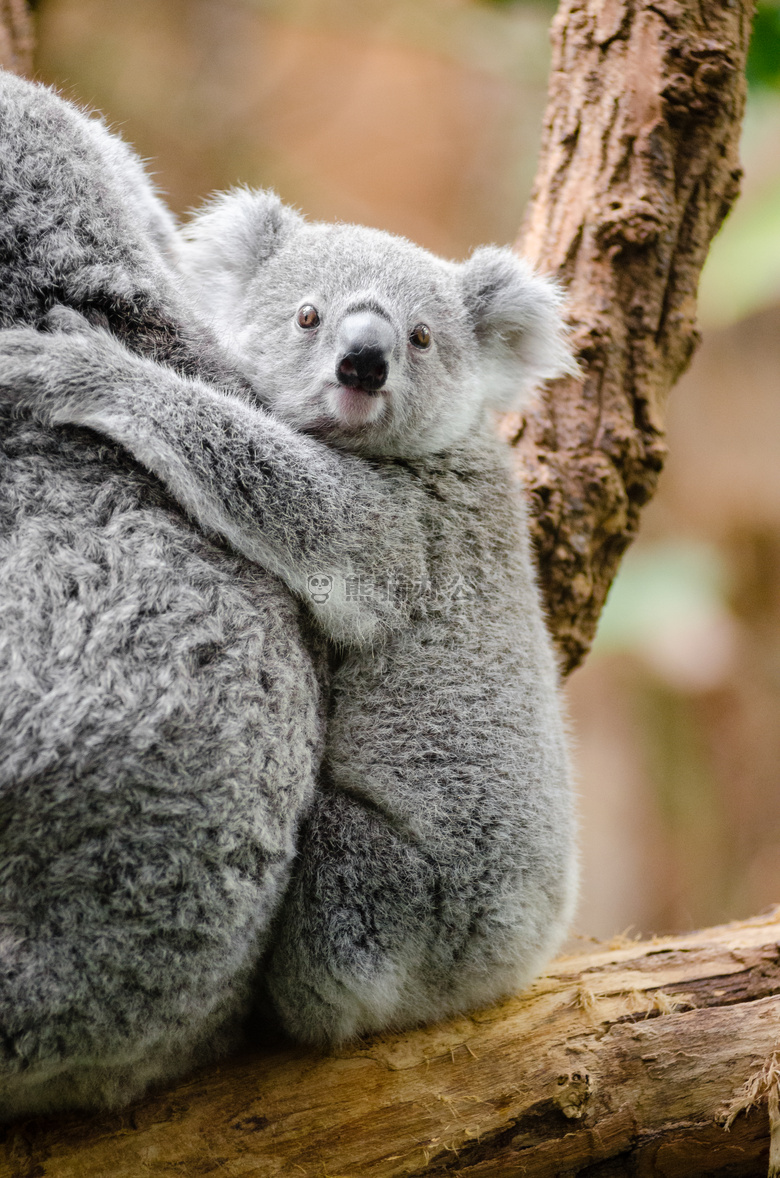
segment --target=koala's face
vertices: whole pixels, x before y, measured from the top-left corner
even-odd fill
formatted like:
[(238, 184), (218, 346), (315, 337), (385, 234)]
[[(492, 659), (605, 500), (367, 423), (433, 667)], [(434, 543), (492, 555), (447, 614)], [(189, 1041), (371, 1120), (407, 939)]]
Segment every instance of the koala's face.
[(444, 450), (469, 432), (487, 403), (501, 408), (523, 394), (530, 384), (571, 367), (561, 330), (558, 292), (507, 250), (482, 249), (463, 265), (445, 261), (402, 239), (374, 230), (348, 225), (309, 224), (270, 194), (241, 192), (226, 196), (195, 220), (185, 261), (201, 306), (233, 340), (263, 403), (296, 428), (319, 436), (330, 443), (365, 454), (411, 456)]
[(241, 354), (250, 361), (250, 377), (272, 410), (296, 428), (362, 453), (407, 454), (442, 448), (464, 433), (482, 407), (474, 381), (479, 352), (452, 267), (404, 241), (364, 228), (302, 224), (283, 241), (249, 287), (235, 335)]

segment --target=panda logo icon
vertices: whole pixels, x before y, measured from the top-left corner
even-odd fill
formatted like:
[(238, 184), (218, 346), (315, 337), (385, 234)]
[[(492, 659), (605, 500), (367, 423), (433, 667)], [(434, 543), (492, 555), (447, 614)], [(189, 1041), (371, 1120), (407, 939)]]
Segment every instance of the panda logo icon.
[(307, 585), (312, 600), (317, 604), (325, 604), (330, 596), (333, 586), (333, 578), (330, 574), (318, 573), (308, 577)]

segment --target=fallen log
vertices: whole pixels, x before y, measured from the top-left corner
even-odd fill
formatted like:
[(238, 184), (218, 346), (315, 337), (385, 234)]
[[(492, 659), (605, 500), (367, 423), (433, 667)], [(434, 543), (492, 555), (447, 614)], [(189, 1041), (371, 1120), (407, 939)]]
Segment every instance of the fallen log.
[(0, 1178), (128, 1178), (215, 1174), (259, 1178), (382, 1178), (455, 1174), (483, 1178), (643, 1175), (669, 1178), (722, 1175), (734, 1178), (767, 1173), (772, 1113), (775, 1151), (780, 1153), (780, 1118), (777, 1112), (780, 1040), (780, 907), (767, 916), (680, 936), (593, 946), (585, 953), (560, 958), (528, 991), (501, 1004), (432, 1027), (366, 1039), (325, 1055), (290, 1046), (255, 1051), (193, 1076), (185, 1083), (121, 1112), (100, 1116), (28, 1121), (5, 1130)]

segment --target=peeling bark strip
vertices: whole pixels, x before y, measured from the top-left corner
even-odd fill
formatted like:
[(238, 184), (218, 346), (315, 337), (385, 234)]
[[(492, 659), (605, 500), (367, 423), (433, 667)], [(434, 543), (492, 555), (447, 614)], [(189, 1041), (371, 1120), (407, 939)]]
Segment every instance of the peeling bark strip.
[(530, 487), (541, 576), (552, 628), (566, 672), (577, 666), (588, 651), (606, 595), (622, 554), (637, 530), (640, 509), (652, 496), (665, 455), (663, 410), (668, 392), (687, 365), (696, 345), (695, 314), (697, 284), (710, 242), (739, 191), (738, 143), (745, 91), (744, 74), (753, 0), (652, 0), (564, 0), (552, 27), (553, 63), (542, 149), (535, 188), (518, 248), (545, 272), (557, 273), (568, 288), (571, 321), (585, 380), (563, 380), (550, 387), (524, 424), (517, 416), (504, 422)]
[(285, 1049), (230, 1061), (128, 1111), (98, 1118), (27, 1122), (8, 1129), (0, 1154), (0, 1178), (127, 1178), (217, 1174), (263, 1178), (376, 1178), (466, 1175), (476, 1178), (554, 1178), (558, 1175), (688, 1178), (728, 1174), (730, 1178), (767, 1173), (770, 1141), (768, 1107), (777, 1109), (777, 1069), (771, 1060), (780, 1043), (780, 908), (770, 916), (678, 937), (601, 946), (586, 955), (560, 959), (528, 992), (497, 1007), (406, 1034), (379, 1036), (324, 1057), (302, 1049)]
[(25, 0), (0, 0), (0, 68), (21, 74), (29, 74), (32, 68), (33, 35), (31, 18)]

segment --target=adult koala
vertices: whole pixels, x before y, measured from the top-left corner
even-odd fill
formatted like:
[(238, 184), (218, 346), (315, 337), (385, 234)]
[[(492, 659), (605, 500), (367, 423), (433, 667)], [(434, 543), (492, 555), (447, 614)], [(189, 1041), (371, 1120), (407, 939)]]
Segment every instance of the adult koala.
[[(74, 427), (54, 431), (15, 413), (0, 404), (0, 1119), (42, 1108), (120, 1103), (228, 1047), (251, 1003), (257, 961), (288, 876), (300, 813), (310, 800), (320, 758), (323, 724), (316, 645), (293, 598), (275, 577), (196, 529), (158, 483), (116, 446)], [(42, 326), (52, 306), (63, 304), (104, 325), (134, 353), (240, 393), (247, 386), (178, 290), (172, 265), (175, 226), (134, 155), (102, 125), (44, 89), (3, 73), (0, 77), (0, 324)]]
[(575, 894), (572, 800), (553, 653), (542, 619), (523, 512), (506, 448), (496, 437), (490, 411), (515, 402), (538, 380), (572, 368), (555, 288), (506, 250), (483, 248), (462, 265), (445, 261), (403, 240), (359, 226), (310, 224), (271, 194), (240, 191), (217, 199), (191, 226), (187, 263), (223, 334), (231, 333), (267, 410), (129, 353), (105, 331), (11, 332), (0, 338), (0, 393), (47, 421), (85, 424), (127, 447), (207, 529), (219, 532), (240, 552), (277, 572), (294, 593), (311, 598), (314, 617), (336, 654), (322, 784), (301, 833), (300, 852), (265, 968), (270, 992), (289, 1031), (305, 1040), (326, 1041), (429, 1019), (489, 1001), (526, 984), (561, 942)]

